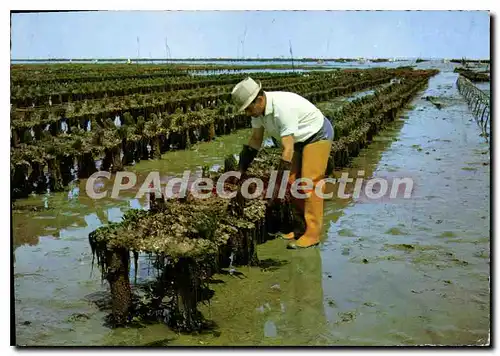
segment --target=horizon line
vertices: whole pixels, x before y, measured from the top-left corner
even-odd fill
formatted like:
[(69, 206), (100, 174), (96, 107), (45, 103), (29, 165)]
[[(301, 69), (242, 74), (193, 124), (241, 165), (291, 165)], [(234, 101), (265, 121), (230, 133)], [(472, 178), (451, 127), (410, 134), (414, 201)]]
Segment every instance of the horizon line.
[(121, 60), (125, 61), (129, 60), (134, 61), (149, 61), (153, 60), (170, 61), (201, 61), (205, 60), (220, 61), (293, 61), (304, 61), (353, 60), (358, 60), (362, 59), (367, 60), (415, 60), (419, 59), (424, 60), (440, 60), (444, 59), (455, 60), (490, 60), (490, 58), (472, 57), (463, 57), (459, 58), (447, 57), (424, 57), (420, 56), (416, 57), (394, 56), (382, 57), (306, 57), (289, 58), (281, 56), (279, 57), (248, 57), (244, 58), (230, 57), (196, 57), (172, 58), (125, 57), (77, 57), (69, 58), (61, 57), (45, 58), (41, 57), (33, 58), (11, 58), (11, 61), (71, 61), (69, 60), (92, 61), (96, 60), (98, 61)]

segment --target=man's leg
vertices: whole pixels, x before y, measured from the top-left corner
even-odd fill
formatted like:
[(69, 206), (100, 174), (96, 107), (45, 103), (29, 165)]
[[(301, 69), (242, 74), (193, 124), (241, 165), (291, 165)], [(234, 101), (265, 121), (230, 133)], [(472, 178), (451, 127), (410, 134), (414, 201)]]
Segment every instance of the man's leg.
[[(313, 183), (312, 189), (304, 190), (305, 193), (310, 193), (309, 197), (304, 199), (304, 214), (306, 225), (306, 231), (298, 240), (289, 244), (287, 248), (303, 248), (319, 244), (323, 221), (323, 198), (317, 195), (315, 191), (317, 184), (324, 178), (330, 152), (332, 141), (328, 140), (324, 140), (312, 143), (305, 146), (303, 151), (302, 158), (301, 177), (310, 179)], [(324, 184), (321, 184), (322, 192), (324, 192)]]
[[(292, 166), (288, 182), (291, 186), (300, 176), (301, 172), (302, 158), (302, 154), (300, 150), (295, 150), (292, 160)], [(304, 211), (304, 201), (301, 199), (297, 199), (292, 196), (292, 203), (294, 211), (293, 214), (295, 219), (303, 217)], [(293, 226), (288, 229), (289, 232), (291, 229), (291, 232), (284, 234), (280, 234), (280, 238), (287, 240), (293, 240), (296, 234), (295, 233), (297, 230), (297, 226)], [(298, 222), (300, 226), (300, 222)]]

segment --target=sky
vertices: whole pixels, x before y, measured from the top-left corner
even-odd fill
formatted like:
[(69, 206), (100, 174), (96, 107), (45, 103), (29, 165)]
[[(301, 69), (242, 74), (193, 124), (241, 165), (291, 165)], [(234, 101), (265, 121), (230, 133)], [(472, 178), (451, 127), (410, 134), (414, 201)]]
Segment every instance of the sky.
[(101, 11), (97, 12), (75, 12), (11, 14), (11, 59), (59, 58), (165, 58), (170, 51), (170, 58), (205, 58), (209, 57), (256, 58), (290, 57), (290, 43), (295, 58), (303, 57), (328, 58), (394, 58), (460, 58), (464, 57), (485, 59), (490, 57), (490, 17), (487, 11)]

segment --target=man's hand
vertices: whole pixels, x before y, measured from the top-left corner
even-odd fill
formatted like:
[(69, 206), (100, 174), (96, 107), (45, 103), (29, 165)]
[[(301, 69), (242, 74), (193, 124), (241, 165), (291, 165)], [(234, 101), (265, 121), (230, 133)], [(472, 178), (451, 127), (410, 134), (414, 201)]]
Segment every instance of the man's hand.
[(243, 209), (245, 205), (245, 199), (242, 193), (242, 191), (241, 186), (244, 180), (245, 179), (240, 179), (237, 184), (238, 185), (237, 189), (237, 193), (235, 198), (237, 203), (237, 206), (239, 207), (241, 214), (243, 211)]
[(287, 136), (283, 136), (281, 139), (283, 149), (282, 156), (282, 160), (289, 162), (291, 162), (293, 157), (294, 151), (294, 139), (293, 135), (289, 135)]
[(291, 161), (286, 161), (282, 159), (281, 159), (277, 167), (277, 171), (278, 171), (276, 182), (272, 196), (271, 200), (269, 202), (270, 206), (278, 202), (278, 196), (280, 189), (282, 181), (282, 178), (285, 171), (291, 171), (292, 165)]
[(256, 149), (248, 145), (243, 145), (243, 148), (240, 154), (239, 159), (239, 169), (242, 174), (246, 172), (253, 161), (257, 155), (259, 151)]
[(292, 163), (290, 158), (290, 160), (287, 160), (281, 159), (277, 167), (278, 175), (282, 175), (284, 171), (290, 171), (292, 167)]

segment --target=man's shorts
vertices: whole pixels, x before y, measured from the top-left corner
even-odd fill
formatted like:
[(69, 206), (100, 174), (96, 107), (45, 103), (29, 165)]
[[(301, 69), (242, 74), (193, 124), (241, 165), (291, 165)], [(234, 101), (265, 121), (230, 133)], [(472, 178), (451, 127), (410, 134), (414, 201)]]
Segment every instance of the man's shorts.
[(329, 140), (333, 141), (334, 135), (334, 130), (332, 125), (330, 121), (325, 116), (323, 125), (319, 131), (315, 134), (303, 142), (299, 142), (294, 144), (294, 150), (297, 151), (302, 152), (305, 145), (317, 142), (323, 140)]

